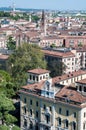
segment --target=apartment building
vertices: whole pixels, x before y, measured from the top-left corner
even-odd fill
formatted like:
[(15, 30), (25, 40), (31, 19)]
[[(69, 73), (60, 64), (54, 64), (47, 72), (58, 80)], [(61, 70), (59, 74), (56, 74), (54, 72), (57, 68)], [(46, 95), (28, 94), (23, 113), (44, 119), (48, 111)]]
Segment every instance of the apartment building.
[(66, 67), (64, 68), (66, 68), (63, 73), (69, 73), (75, 71), (79, 71), (77, 70), (86, 68), (86, 50), (84, 49), (85, 50), (81, 49), (74, 50), (76, 49), (70, 50), (69, 50), (66, 48), (60, 48), (64, 50), (60, 51), (60, 49), (56, 50), (43, 50), (45, 57), (45, 59), (48, 63), (50, 60), (53, 64), (54, 59), (55, 60), (59, 62), (57, 63), (62, 62)]
[(27, 85), (22, 87), (19, 92), (20, 94), (20, 110), (21, 126), (21, 130), (85, 130), (86, 128), (86, 98), (83, 94), (78, 91), (78, 89), (77, 85), (73, 85), (71, 84), (85, 79), (86, 77), (86, 71), (82, 71), (82, 70), (69, 74), (71, 75), (64, 74), (66, 75), (56, 77), (54, 78), (50, 78), (49, 73), (51, 73), (47, 70), (41, 69), (36, 69), (28, 71), (28, 83)]

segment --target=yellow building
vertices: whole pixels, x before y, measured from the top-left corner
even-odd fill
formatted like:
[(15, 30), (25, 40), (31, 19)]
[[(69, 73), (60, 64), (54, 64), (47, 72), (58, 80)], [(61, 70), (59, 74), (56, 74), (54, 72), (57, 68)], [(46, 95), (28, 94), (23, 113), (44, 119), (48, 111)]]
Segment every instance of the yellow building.
[[(86, 71), (81, 71), (81, 70), (68, 75), (67, 74), (53, 78), (50, 78), (49, 75), (50, 72), (48, 70), (40, 69), (36, 69), (28, 71), (28, 83), (25, 87), (24, 85), (19, 92), (20, 92), (20, 106), (21, 130), (85, 130), (86, 128), (86, 97), (79, 92), (77, 88), (74, 84), (77, 81), (82, 80), (86, 78)], [(73, 84), (73, 85), (70, 84), (74, 83)]]

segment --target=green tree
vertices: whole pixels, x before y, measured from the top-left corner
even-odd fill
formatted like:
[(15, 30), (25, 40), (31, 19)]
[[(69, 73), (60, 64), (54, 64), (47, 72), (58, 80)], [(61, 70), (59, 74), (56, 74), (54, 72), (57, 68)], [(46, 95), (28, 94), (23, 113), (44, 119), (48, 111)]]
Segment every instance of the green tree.
[(55, 48), (56, 46), (54, 43), (50, 45), (51, 48)]
[(15, 108), (11, 99), (7, 98), (4, 94), (0, 93), (0, 118), (2, 122), (2, 125), (6, 124), (9, 125), (15, 122), (16, 121), (17, 121), (15, 117), (10, 114), (10, 112), (15, 110)]
[(41, 68), (46, 68), (46, 62), (42, 59), (44, 59), (44, 56), (41, 50), (38, 46), (25, 43), (16, 50), (15, 51), (12, 55), (10, 55), (9, 59), (10, 73), (12, 74), (12, 78), (13, 77), (15, 82), (17, 83), (16, 86), (18, 86), (18, 87), (22, 85), (25, 85), (27, 80), (27, 73), (26, 75), (27, 70), (28, 70), (40, 67)]
[(16, 42), (14, 41), (12, 36), (9, 36), (7, 42), (7, 46), (8, 50), (15, 50), (16, 48)]
[(37, 23), (38, 22), (40, 18), (36, 15), (32, 15), (32, 21), (36, 22)]
[(50, 73), (51, 77), (59, 76), (63, 74), (63, 73), (66, 68), (66, 67), (63, 63), (59, 61), (59, 62), (56, 60), (52, 61), (48, 61), (47, 65), (47, 69), (48, 69), (52, 72)]
[(13, 126), (12, 130), (19, 130), (21, 129), (17, 126)]
[(0, 128), (0, 130), (10, 130), (10, 128), (9, 127), (5, 125), (1, 125)]
[(3, 92), (7, 97), (11, 97), (15, 95), (15, 86), (13, 82), (13, 80), (9, 73), (5, 71), (1, 70), (0, 71), (0, 92)]

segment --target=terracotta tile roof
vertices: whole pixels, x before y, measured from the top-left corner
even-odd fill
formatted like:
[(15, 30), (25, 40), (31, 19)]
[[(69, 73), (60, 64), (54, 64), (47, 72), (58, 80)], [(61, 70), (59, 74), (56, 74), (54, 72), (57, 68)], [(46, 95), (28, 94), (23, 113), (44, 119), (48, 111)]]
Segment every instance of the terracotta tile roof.
[(45, 81), (40, 81), (42, 82), (32, 84), (28, 84), (28, 85), (22, 87), (22, 88), (30, 90), (34, 90), (39, 89), (41, 90), (44, 85)]
[(84, 80), (77, 81), (76, 83), (86, 84), (86, 79), (82, 79)]
[(71, 52), (59, 52), (46, 50), (43, 50), (44, 54), (46, 55), (58, 57), (74, 57), (75, 55)]
[(52, 78), (53, 83), (59, 83), (61, 81), (69, 79), (73, 77), (80, 76), (78, 75), (86, 74), (86, 71), (80, 70), (79, 71), (73, 72), (69, 74), (65, 74), (61, 76), (59, 76)]
[(60, 91), (60, 92), (55, 95), (57, 98), (61, 98), (68, 99), (70, 101), (79, 102), (77, 103), (82, 103), (86, 102), (86, 97), (81, 94), (72, 88), (73, 87), (68, 86), (64, 86)]
[(2, 55), (1, 53), (0, 58), (0, 60), (5, 60), (9, 58), (9, 56), (7, 55)]
[(49, 73), (50, 71), (45, 69), (37, 68), (39, 69), (28, 70), (29, 73), (32, 73), (40, 75), (40, 74)]

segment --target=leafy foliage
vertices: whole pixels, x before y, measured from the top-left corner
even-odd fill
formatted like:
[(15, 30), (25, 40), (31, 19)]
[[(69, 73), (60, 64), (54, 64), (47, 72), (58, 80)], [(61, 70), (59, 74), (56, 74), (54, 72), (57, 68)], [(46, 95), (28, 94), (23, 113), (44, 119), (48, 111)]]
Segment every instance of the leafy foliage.
[(46, 69), (48, 69), (52, 72), (50, 73), (51, 77), (53, 77), (58, 76), (63, 74), (63, 73), (66, 68), (66, 67), (63, 63), (59, 61), (59, 62), (56, 60), (52, 61), (48, 61), (47, 66), (48, 68)]
[(32, 21), (36, 22), (37, 23), (38, 22), (40, 18), (36, 15), (33, 15), (32, 17)]
[(38, 46), (25, 43), (16, 50), (15, 51), (9, 58), (10, 73), (12, 74), (12, 78), (13, 77), (17, 87), (21, 86), (22, 85), (26, 84), (27, 78), (27, 73), (26, 75), (27, 70), (28, 70), (40, 67), (40, 68), (44, 68), (46, 67), (46, 63), (43, 59), (44, 57), (43, 53), (42, 53), (40, 48)]
[(0, 128), (0, 130), (10, 130), (10, 128), (9, 127), (5, 125), (1, 125)]
[(15, 87), (13, 83), (13, 79), (11, 77), (9, 73), (2, 70), (0, 70), (0, 91), (4, 93), (7, 97), (11, 97), (15, 95), (15, 91), (14, 93), (15, 90)]
[(9, 17), (10, 15), (10, 13), (8, 12), (0, 11), (0, 17)]
[(12, 130), (20, 130), (20, 128), (16, 126), (13, 126)]
[(16, 42), (14, 41), (12, 36), (9, 36), (7, 42), (7, 46), (8, 50), (15, 50), (16, 48)]
[(14, 111), (15, 109), (15, 108), (11, 99), (7, 98), (4, 94), (0, 93), (0, 118), (2, 122), (3, 126), (5, 124), (10, 124), (16, 121), (16, 118), (11, 115), (10, 112), (10, 111)]

